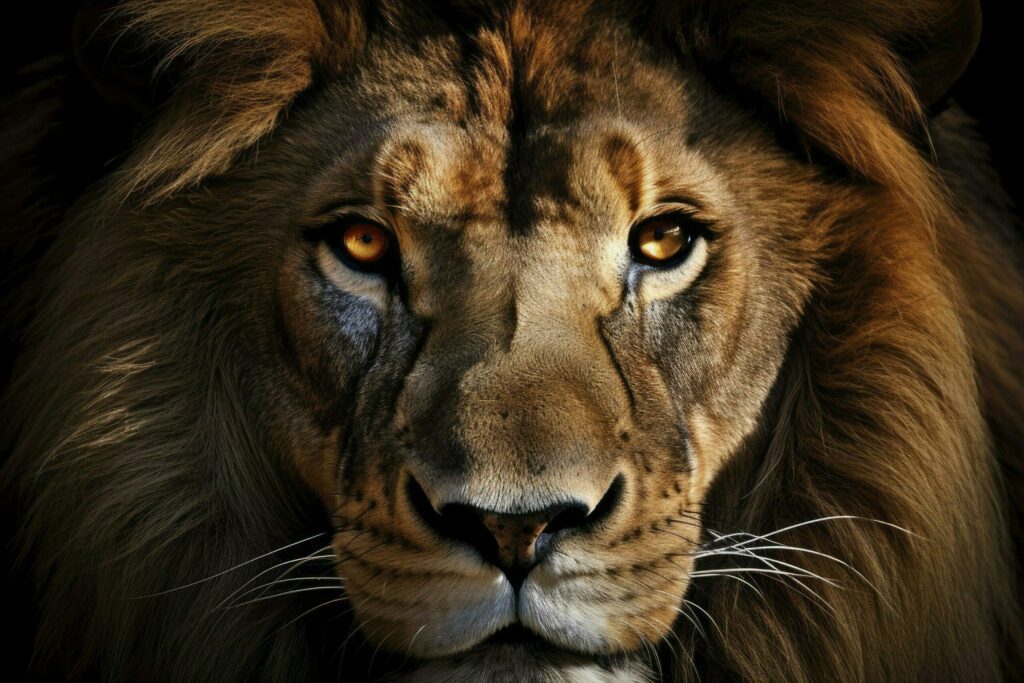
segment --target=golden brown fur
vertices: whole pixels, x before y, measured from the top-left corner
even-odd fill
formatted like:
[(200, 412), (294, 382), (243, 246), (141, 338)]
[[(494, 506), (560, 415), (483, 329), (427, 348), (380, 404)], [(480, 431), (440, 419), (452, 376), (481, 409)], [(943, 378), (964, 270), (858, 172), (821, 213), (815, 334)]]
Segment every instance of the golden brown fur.
[[(964, 69), (977, 39), (978, 6), (966, 1), (494, 2), (220, 2), (127, 0), (89, 34), (147, 47), (171, 92), (109, 156), (124, 160), (97, 185), (60, 194), (47, 188), (50, 169), (69, 163), (66, 149), (47, 158), (39, 127), (5, 124), (3, 239), (32, 275), (17, 290), (24, 348), (5, 400), (6, 489), (18, 512), (20, 566), (37, 595), (36, 674), (138, 680), (316, 679), (334, 673), (531, 680), (997, 680), (1020, 670), (1021, 615), (1013, 551), (1020, 538), (1024, 281), (1009, 209), (964, 115), (954, 108), (933, 118), (924, 113)], [(570, 496), (602, 521), (564, 534), (518, 593), (465, 542), (446, 536), (441, 509), (472, 505), (498, 515), (526, 513)], [(630, 226), (663, 203), (687, 204), (707, 230), (690, 271), (639, 271), (623, 254)], [(401, 286), (355, 275), (323, 254), (321, 236), (350, 204), (392, 230), (401, 246)], [(72, 73), (52, 63), (52, 78), (9, 105), (59, 123)], [(547, 644), (501, 644), (483, 640), (512, 619), (542, 634)], [(86, 76), (104, 91), (110, 68), (84, 63)], [(56, 235), (38, 263), (39, 239)]]

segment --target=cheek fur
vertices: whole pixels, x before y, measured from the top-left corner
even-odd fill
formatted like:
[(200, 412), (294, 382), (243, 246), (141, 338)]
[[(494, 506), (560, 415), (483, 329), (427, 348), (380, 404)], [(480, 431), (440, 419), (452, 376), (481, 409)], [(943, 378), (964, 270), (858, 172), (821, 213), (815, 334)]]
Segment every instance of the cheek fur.
[(311, 264), (286, 268), (278, 294), (279, 310), (277, 331), (286, 367), (290, 367), (300, 375), (299, 380), (319, 393), (321, 403), (333, 404), (344, 399), (367, 368), (379, 344), (383, 319), (380, 311), (368, 298), (341, 290), (334, 283), (329, 281)]
[(321, 242), (317, 247), (316, 256), (317, 267), (326, 279), (340, 291), (351, 296), (363, 298), (380, 311), (385, 311), (387, 307), (387, 282), (385, 278), (378, 275), (360, 272), (349, 267), (342, 262), (325, 242)]

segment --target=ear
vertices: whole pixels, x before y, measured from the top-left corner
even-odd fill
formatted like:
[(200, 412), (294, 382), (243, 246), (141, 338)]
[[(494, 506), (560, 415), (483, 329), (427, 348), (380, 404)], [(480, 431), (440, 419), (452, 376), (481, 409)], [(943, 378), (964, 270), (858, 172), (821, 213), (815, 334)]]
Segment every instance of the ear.
[(904, 169), (894, 166), (895, 150), (908, 145), (908, 137), (922, 132), (925, 109), (944, 95), (967, 66), (977, 44), (982, 24), (978, 0), (696, 0), (686, 3), (668, 0), (655, 6), (654, 27), (672, 26), (674, 44), (704, 67), (727, 77), (773, 109), (812, 145), (821, 148), (861, 174), (878, 181), (897, 180)]
[(982, 12), (979, 0), (953, 0), (936, 3), (935, 14), (924, 19), (919, 31), (896, 41), (896, 49), (905, 62), (922, 104), (929, 107), (942, 100), (969, 65), (980, 41), (982, 25)]
[(292, 101), (311, 85), (316, 75), (338, 72), (363, 47), (364, 27), (358, 0), (343, 0), (322, 5), (316, 0), (129, 0), (119, 2), (89, 1), (76, 21), (75, 52), (84, 73), (109, 103), (143, 112), (154, 108), (151, 124), (124, 168), (124, 194), (145, 193), (146, 201), (157, 201), (182, 188), (224, 171), (243, 153), (271, 131)]

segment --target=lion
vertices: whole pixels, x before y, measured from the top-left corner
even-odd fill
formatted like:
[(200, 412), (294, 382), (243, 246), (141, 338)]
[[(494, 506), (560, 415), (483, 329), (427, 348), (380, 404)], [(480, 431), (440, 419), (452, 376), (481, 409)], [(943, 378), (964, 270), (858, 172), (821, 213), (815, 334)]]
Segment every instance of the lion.
[(11, 624), (32, 638), (25, 665), (32, 678), (131, 680), (847, 681), (998, 680), (1020, 675), (1022, 645), (1019, 591), (1024, 283), (1013, 215), (969, 119), (945, 98), (978, 44), (981, 11), (973, 0), (488, 1), (343, 0), (127, 0), (82, 6), (68, 53), (31, 66), (3, 106), (3, 238), (13, 292), (6, 327), (20, 349), (5, 396), (3, 490), (16, 529)]

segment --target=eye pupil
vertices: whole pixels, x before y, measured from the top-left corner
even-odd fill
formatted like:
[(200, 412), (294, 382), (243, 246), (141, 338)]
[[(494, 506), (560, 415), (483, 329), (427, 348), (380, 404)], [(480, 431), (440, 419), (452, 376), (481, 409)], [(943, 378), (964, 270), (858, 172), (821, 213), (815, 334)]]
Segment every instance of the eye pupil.
[(680, 260), (685, 257), (693, 241), (693, 230), (690, 223), (683, 217), (671, 216), (647, 220), (635, 228), (631, 238), (631, 246), (635, 257), (642, 262), (654, 265), (666, 264)]
[(358, 265), (368, 266), (379, 262), (387, 255), (390, 245), (390, 239), (388, 233), (382, 228), (372, 223), (356, 222), (345, 227), (341, 235), (340, 243), (337, 248), (341, 255)]

